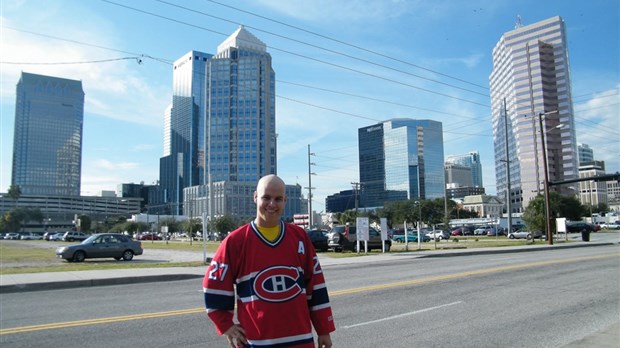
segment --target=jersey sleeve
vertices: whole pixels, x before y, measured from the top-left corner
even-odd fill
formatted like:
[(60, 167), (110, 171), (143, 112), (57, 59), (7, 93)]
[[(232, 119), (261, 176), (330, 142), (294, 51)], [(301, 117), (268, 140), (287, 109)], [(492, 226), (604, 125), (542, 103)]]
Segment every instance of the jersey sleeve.
[(335, 331), (335, 325), (333, 317), (327, 289), (322, 269), (314, 248), (311, 242), (305, 233), (307, 249), (309, 250), (307, 264), (305, 272), (306, 276), (306, 291), (309, 310), (312, 323), (318, 335), (323, 335)]
[(226, 238), (222, 243), (216, 252), (213, 259), (208, 267), (203, 280), (203, 288), (205, 305), (208, 316), (213, 322), (219, 335), (221, 335), (225, 332), (233, 325), (234, 309), (235, 303), (234, 282), (235, 272), (231, 270), (230, 247), (230, 238)]

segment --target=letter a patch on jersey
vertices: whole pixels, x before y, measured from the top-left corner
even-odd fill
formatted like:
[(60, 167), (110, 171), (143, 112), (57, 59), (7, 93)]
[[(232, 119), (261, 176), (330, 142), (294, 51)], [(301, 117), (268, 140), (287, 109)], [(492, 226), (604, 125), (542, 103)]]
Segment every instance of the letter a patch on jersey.
[(303, 241), (299, 241), (298, 250), (298, 254), (305, 254), (305, 249)]

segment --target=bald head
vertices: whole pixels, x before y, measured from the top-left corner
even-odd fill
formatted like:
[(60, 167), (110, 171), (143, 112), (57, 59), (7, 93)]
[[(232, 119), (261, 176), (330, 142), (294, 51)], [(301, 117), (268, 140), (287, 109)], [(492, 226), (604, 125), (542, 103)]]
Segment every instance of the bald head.
[(271, 174), (263, 177), (259, 180), (254, 196), (254, 200), (257, 205), (257, 210), (255, 222), (258, 226), (265, 227), (273, 227), (278, 225), (286, 203), (285, 184), (282, 179), (275, 175)]
[(276, 175), (272, 174), (268, 174), (270, 175), (263, 176), (258, 182), (256, 191), (257, 190), (258, 191), (262, 189), (267, 186), (271, 186), (273, 187), (280, 186), (284, 191), (285, 185), (285, 184), (283, 180)]

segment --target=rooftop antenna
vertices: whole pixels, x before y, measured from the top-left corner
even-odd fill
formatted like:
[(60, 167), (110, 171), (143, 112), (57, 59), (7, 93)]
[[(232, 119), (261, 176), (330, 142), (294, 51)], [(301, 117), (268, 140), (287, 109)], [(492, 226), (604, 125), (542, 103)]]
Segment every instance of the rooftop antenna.
[(521, 16), (519, 15), (517, 15), (515, 25), (515, 29), (521, 28), (523, 25), (521, 20)]

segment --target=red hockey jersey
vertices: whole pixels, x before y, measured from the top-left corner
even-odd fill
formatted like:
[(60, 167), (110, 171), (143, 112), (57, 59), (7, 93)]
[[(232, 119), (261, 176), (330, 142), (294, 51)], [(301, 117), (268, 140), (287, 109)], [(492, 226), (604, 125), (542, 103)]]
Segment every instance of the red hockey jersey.
[(244, 330), (250, 347), (285, 347), (289, 346), (314, 347), (312, 329), (312, 325), (318, 335), (327, 334), (335, 330), (329, 298), (320, 263), (310, 240), (304, 230), (294, 225), (281, 222), (281, 233), (276, 241), (270, 242), (262, 236), (252, 221), (234, 231), (222, 242), (206, 272), (203, 282), (204, 295), (207, 312), (220, 335), (233, 325), (235, 298), (236, 290), (237, 318)]

